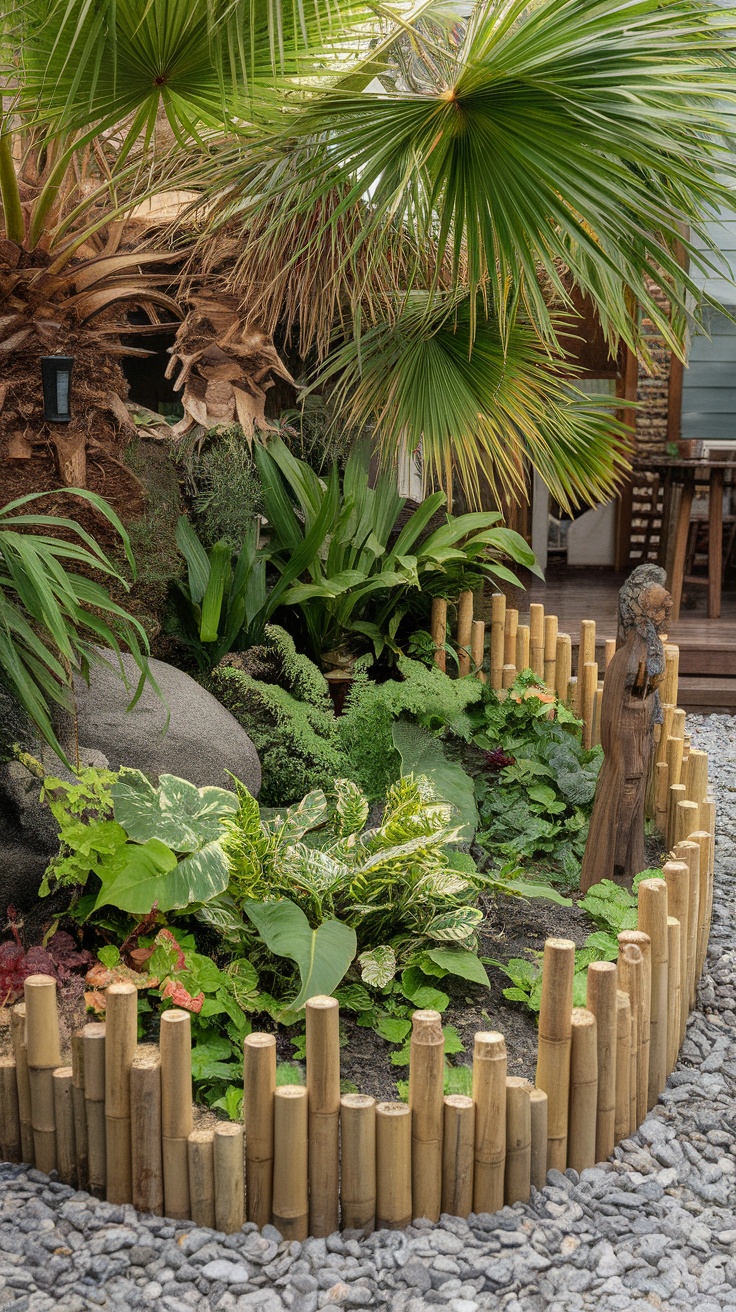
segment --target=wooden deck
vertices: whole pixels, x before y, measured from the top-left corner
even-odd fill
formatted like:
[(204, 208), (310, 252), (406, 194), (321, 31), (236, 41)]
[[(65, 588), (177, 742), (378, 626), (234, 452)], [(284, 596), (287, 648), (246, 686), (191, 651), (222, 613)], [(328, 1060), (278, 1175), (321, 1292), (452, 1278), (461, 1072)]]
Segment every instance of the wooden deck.
[[(691, 710), (736, 712), (736, 592), (730, 590), (723, 593), (721, 618), (714, 620), (708, 619), (705, 613), (706, 590), (700, 587), (688, 589), (686, 585), (680, 620), (671, 626), (668, 637), (680, 647), (681, 702)], [(571, 633), (574, 647), (578, 642), (581, 619), (590, 618), (597, 620), (597, 637), (600, 641), (616, 636), (618, 591), (626, 575), (600, 569), (571, 569), (550, 564), (545, 584), (536, 579), (520, 605), (520, 619), (524, 623), (524, 602), (543, 602), (546, 612), (558, 614), (560, 631)]]

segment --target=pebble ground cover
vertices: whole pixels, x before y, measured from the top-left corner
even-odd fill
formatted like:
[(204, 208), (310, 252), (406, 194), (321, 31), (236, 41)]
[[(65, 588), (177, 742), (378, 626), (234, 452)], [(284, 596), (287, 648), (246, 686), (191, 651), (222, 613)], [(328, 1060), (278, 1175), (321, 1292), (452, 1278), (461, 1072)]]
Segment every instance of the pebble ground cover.
[(463, 1220), (443, 1216), (438, 1226), (420, 1222), (404, 1232), (380, 1232), (364, 1239), (348, 1232), (300, 1243), (282, 1241), (277, 1230), (246, 1225), (239, 1235), (225, 1236), (94, 1200), (22, 1166), (0, 1166), (0, 1310), (14, 1312), (77, 1312), (153, 1308), (174, 1312), (335, 1312), (342, 1308), (421, 1312), (444, 1307), (449, 1312), (568, 1312), (687, 1307), (704, 1312), (736, 1307), (736, 722), (723, 716), (692, 717), (693, 744), (708, 750), (718, 806), (717, 888), (707, 964), (679, 1062), (661, 1098), (638, 1132), (617, 1147), (611, 1160), (581, 1174), (550, 1172), (546, 1189), (526, 1204)]

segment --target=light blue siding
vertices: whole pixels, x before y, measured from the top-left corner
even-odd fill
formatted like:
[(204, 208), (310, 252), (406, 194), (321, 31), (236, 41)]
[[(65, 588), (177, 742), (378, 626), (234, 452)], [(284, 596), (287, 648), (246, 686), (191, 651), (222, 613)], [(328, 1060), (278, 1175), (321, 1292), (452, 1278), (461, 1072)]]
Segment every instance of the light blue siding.
[[(683, 438), (736, 439), (736, 325), (725, 316), (707, 308), (703, 317), (709, 335), (694, 335), (691, 341), (683, 381), (681, 434)], [(736, 313), (736, 206), (733, 212), (722, 211), (708, 226), (709, 235), (719, 248), (719, 255), (710, 257), (717, 266), (715, 271), (691, 268), (692, 279), (706, 292), (717, 299), (731, 313)]]

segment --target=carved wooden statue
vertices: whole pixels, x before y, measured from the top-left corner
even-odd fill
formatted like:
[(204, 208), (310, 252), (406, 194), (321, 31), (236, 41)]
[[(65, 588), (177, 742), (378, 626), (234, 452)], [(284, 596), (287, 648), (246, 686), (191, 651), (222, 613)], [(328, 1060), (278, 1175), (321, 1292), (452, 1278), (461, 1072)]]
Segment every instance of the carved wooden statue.
[(601, 711), (601, 740), (605, 757), (599, 776), (581, 876), (581, 891), (606, 878), (630, 888), (633, 878), (645, 867), (644, 848), (645, 803), (654, 745), (653, 726), (662, 720), (658, 689), (665, 672), (665, 653), (659, 635), (667, 626), (672, 600), (664, 585), (666, 571), (652, 564), (637, 566), (619, 592), (619, 646), (605, 673)]

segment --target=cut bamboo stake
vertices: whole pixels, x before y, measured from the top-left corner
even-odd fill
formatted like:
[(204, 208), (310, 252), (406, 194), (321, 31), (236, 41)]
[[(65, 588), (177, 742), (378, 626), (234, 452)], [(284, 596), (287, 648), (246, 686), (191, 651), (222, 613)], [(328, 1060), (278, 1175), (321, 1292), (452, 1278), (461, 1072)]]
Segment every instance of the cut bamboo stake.
[(506, 1158), (504, 1200), (508, 1206), (518, 1202), (526, 1202), (529, 1198), (531, 1182), (531, 1103), (530, 1098), (531, 1086), (527, 1080), (517, 1077), (508, 1077), (506, 1081)]
[(582, 696), (583, 692), (583, 674), (585, 665), (595, 662), (596, 622), (588, 619), (581, 621), (577, 668), (577, 698), (575, 709), (580, 718), (582, 718), (583, 706)]
[(678, 698), (679, 649), (676, 644), (664, 644), (665, 662), (665, 673), (662, 692), (662, 700), (675, 706)]
[[(690, 870), (687, 861), (683, 860), (667, 861), (663, 867), (662, 874), (667, 886), (667, 903), (668, 915), (676, 918), (681, 928), (679, 939), (679, 956), (677, 966), (678, 985), (681, 1010), (676, 1022), (678, 1039), (675, 1055), (679, 1049), (687, 1018), (686, 990), (688, 975), (688, 965), (687, 956), (689, 931), (688, 920), (690, 897)], [(673, 986), (671, 980), (669, 986), (670, 1002), (670, 1020)], [(674, 968), (674, 962), (668, 953), (669, 968), (670, 974)], [(669, 1070), (673, 1069), (670, 1063)]]
[(26, 1040), (32, 1115), (35, 1163), (37, 1168), (47, 1174), (56, 1169), (57, 1156), (53, 1096), (53, 1069), (61, 1065), (56, 981), (48, 975), (32, 975), (27, 978), (24, 985), (24, 996), (26, 1008)]
[(548, 1098), (546, 1092), (536, 1087), (532, 1087), (530, 1093), (531, 1123), (531, 1184), (540, 1191), (546, 1184), (547, 1170), (548, 1108)]
[(672, 846), (676, 846), (679, 842), (684, 841), (698, 828), (700, 812), (701, 808), (694, 802), (686, 800), (679, 800), (676, 807), (675, 824)]
[(676, 841), (675, 836), (677, 824), (677, 807), (680, 801), (686, 800), (685, 795), (686, 789), (684, 784), (670, 784), (669, 791), (667, 833), (667, 847), (674, 847)]
[(160, 1038), (162, 1106), (162, 1147), (165, 1214), (174, 1219), (187, 1219), (189, 1215), (188, 1159), (187, 1141), (192, 1128), (191, 1022), (189, 1013), (179, 1009), (171, 1009), (161, 1015)]
[(114, 982), (107, 988), (106, 997), (105, 1096), (107, 1187), (107, 1201), (120, 1204), (132, 1202), (132, 1167), (130, 1089), (130, 1071), (137, 1044), (137, 987), (129, 982)]
[(611, 660), (615, 654), (616, 650), (616, 638), (610, 638), (605, 640), (604, 653), (604, 671), (607, 670)]
[(529, 624), (530, 632), (530, 667), (540, 680), (544, 678), (545, 643), (544, 624), (544, 605), (537, 603), (531, 603)]
[(684, 1037), (688, 1014), (696, 999), (697, 977), (697, 959), (700, 913), (700, 843), (691, 838), (676, 845), (674, 852), (676, 859), (686, 862), (689, 871), (688, 888), (686, 967), (686, 978), (680, 982), (683, 992), (683, 1014), (680, 1037), (681, 1043)]
[(435, 649), (434, 656), (435, 663), (444, 673), (446, 670), (446, 653), (445, 649), (447, 624), (447, 601), (442, 598), (433, 598), (431, 606), (431, 634)]
[(595, 1016), (597, 1024), (597, 1060), (598, 1080), (595, 1161), (605, 1161), (611, 1154), (615, 1146), (617, 1005), (618, 976), (616, 964), (612, 962), (593, 962), (588, 966), (587, 983), (587, 1008)]
[(448, 1095), (444, 1100), (442, 1195), (441, 1211), (450, 1215), (467, 1218), (473, 1208), (473, 1181), (475, 1114), (473, 1098), (461, 1095)]
[[(692, 748), (691, 739), (691, 735), (687, 732), (685, 732), (683, 738), (683, 769), (685, 770), (687, 766)], [(683, 781), (687, 783), (687, 777)]]
[(575, 946), (571, 940), (550, 938), (545, 941), (543, 962), (536, 1084), (548, 1094), (548, 1169), (565, 1170), (567, 1165), (568, 1103), (569, 1095), (572, 994)]
[[(643, 1024), (644, 958), (639, 946), (634, 943), (623, 942), (619, 934), (618, 975), (621, 990), (628, 996), (630, 1005), (629, 1082), (629, 1101), (628, 1134), (633, 1133), (639, 1123), (639, 1096), (641, 1052), (641, 1032)], [(642, 1104), (646, 1103), (646, 1098), (642, 1097)], [(618, 1111), (623, 1114), (622, 1108)]]
[(666, 741), (665, 757), (668, 767), (670, 784), (680, 784), (682, 781), (681, 777), (682, 771), (683, 742), (681, 738), (670, 735)]
[(554, 692), (556, 685), (556, 666), (558, 631), (558, 617), (554, 615), (545, 615), (544, 624), (544, 680), (546, 687), (549, 691)]
[(62, 1183), (75, 1187), (77, 1179), (76, 1168), (76, 1153), (74, 1123), (73, 1084), (73, 1071), (71, 1066), (56, 1068), (53, 1073), (53, 1092), (57, 1150), (57, 1170)]
[[(315, 996), (306, 1002), (306, 1085), (308, 1094), (310, 1227), (310, 1236), (325, 1237), (338, 1229), (340, 1079), (339, 1003), (333, 996)], [(472, 607), (472, 591), (469, 595)]]
[(11, 1056), (1, 1056), (0, 1061), (0, 1160), (16, 1163), (21, 1161), (21, 1125), (19, 1112), (18, 1089), (15, 1058)]
[(597, 1023), (593, 1013), (584, 1008), (573, 1008), (571, 1018), (570, 1093), (569, 1108), (568, 1165), (579, 1172), (595, 1165), (598, 1080), (597, 1055)]
[(696, 830), (688, 836), (690, 841), (697, 842), (699, 847), (699, 895), (697, 921), (697, 937), (695, 963), (695, 989), (701, 976), (706, 958), (709, 932), (711, 901), (711, 881), (710, 858), (711, 836), (707, 830)]
[(656, 827), (662, 837), (666, 840), (668, 821), (669, 795), (669, 770), (666, 761), (660, 761), (655, 763), (655, 811), (654, 818)]
[(476, 1032), (474, 1043), (472, 1096), (476, 1107), (473, 1209), (476, 1213), (498, 1211), (503, 1205), (506, 1140), (506, 1097), (507, 1053), (505, 1040), (501, 1032)]
[(471, 641), (473, 617), (473, 590), (467, 590), (460, 593), (458, 601), (458, 620), (457, 635), (458, 657), (458, 675), (462, 677), (470, 673), (470, 656), (468, 650)]
[(84, 1090), (84, 1044), (82, 1031), (78, 1031), (71, 1036), (72, 1068), (73, 1072), (72, 1091), (76, 1161), (77, 1187), (81, 1190), (87, 1191), (89, 1182), (88, 1164), (87, 1129)]
[(309, 1228), (308, 1169), (308, 1103), (306, 1087), (297, 1085), (282, 1085), (274, 1091), (274, 1165), (272, 1222), (285, 1239), (302, 1241), (307, 1237)]
[(502, 672), (502, 689), (505, 690), (511, 688), (516, 678), (517, 672), (516, 666), (512, 664), (504, 664)]
[(706, 935), (706, 951), (707, 949), (707, 940), (709, 936), (712, 913), (713, 893), (713, 880), (715, 865), (715, 834), (716, 816), (715, 803), (712, 798), (707, 798), (700, 806), (699, 827), (697, 832), (707, 832), (710, 837), (708, 848), (709, 861), (708, 901), (706, 915), (707, 922)]
[(251, 1033), (244, 1040), (244, 1098), (243, 1109), (245, 1136), (246, 1204), (248, 1221), (256, 1223), (260, 1228), (271, 1222), (274, 1148), (274, 1097), (276, 1085), (276, 1040), (273, 1034)]
[(572, 667), (572, 655), (571, 638), (569, 634), (558, 634), (556, 647), (555, 690), (558, 699), (564, 703), (568, 701)]
[(504, 635), (504, 664), (511, 664), (515, 661), (516, 639), (519, 613), (517, 609), (507, 607), (505, 612)]
[(569, 682), (567, 695), (564, 699), (567, 705), (574, 709), (576, 714), (578, 714), (578, 680), (576, 676), (572, 676)]
[(485, 657), (485, 623), (480, 620), (473, 620), (471, 640), (471, 655), (476, 676), (480, 682), (486, 682), (487, 677), (483, 668)]
[(667, 884), (664, 878), (642, 880), (638, 887), (638, 928), (650, 938), (651, 981), (650, 1000), (650, 1036), (648, 1094), (648, 1111), (654, 1106), (666, 1083), (667, 1077), (668, 1019), (668, 938), (667, 925), (668, 909)]
[(678, 737), (684, 741), (685, 726), (686, 720), (686, 713), (684, 709), (677, 707), (675, 702), (672, 718), (672, 727), (671, 732), (673, 736)]
[(614, 1133), (616, 1143), (627, 1137), (632, 1130), (631, 1117), (630, 1069), (631, 1065), (631, 1009), (629, 994), (619, 989), (617, 995), (616, 1082), (616, 1095)]
[(686, 776), (687, 795), (689, 800), (695, 802), (699, 805), (706, 800), (708, 793), (708, 757), (706, 752), (691, 748), (688, 756)]
[(675, 708), (672, 704), (663, 703), (661, 709), (663, 717), (663, 721), (659, 727), (659, 738), (656, 751), (656, 759), (657, 763), (666, 761), (667, 743), (672, 731), (672, 720)]
[[(237, 1233), (241, 1230), (245, 1219), (244, 1184), (244, 1142), (242, 1126), (231, 1122), (219, 1123), (215, 1128), (213, 1142), (215, 1214), (215, 1229), (227, 1234)], [(306, 1106), (305, 1115), (300, 1118), (300, 1124), (304, 1122), (305, 1138), (303, 1149), (304, 1175), (303, 1187), (298, 1194), (300, 1208), (307, 1200), (306, 1161)], [(297, 1236), (304, 1239), (308, 1225), (308, 1211), (299, 1222), (299, 1230), (305, 1229), (305, 1233)], [(296, 1238), (296, 1234), (288, 1235), (277, 1222), (284, 1238)], [(306, 1097), (300, 1101), (307, 1103)]]
[(409, 1107), (402, 1103), (379, 1103), (376, 1108), (376, 1155), (377, 1173), (376, 1196), (376, 1228), (401, 1229), (411, 1224), (412, 1217), (411, 1112)]
[(358, 1094), (348, 1094), (341, 1097), (341, 1203), (343, 1228), (360, 1230), (367, 1235), (375, 1230), (376, 1204), (376, 1105), (374, 1097)]
[(444, 1058), (444, 1043), (440, 1013), (433, 1010), (418, 1010), (413, 1013), (410, 1053), (409, 1102), (412, 1118), (412, 1186), (413, 1216), (438, 1221), (441, 1212)]
[(502, 688), (502, 672), (505, 661), (505, 623), (506, 601), (505, 596), (500, 593), (493, 593), (491, 600), (491, 631), (490, 654), (490, 680), (492, 688), (497, 691)]
[(595, 692), (594, 699), (592, 724), (591, 735), (591, 747), (599, 745), (601, 740), (601, 721), (603, 697), (603, 687), (599, 685)]
[(515, 662), (517, 670), (521, 671), (530, 668), (530, 631), (528, 626), (524, 625), (519, 625), (517, 629), (516, 638), (516, 649)]
[(582, 673), (583, 679), (583, 686), (581, 698), (581, 717), (583, 721), (583, 744), (585, 748), (590, 749), (592, 742), (592, 733), (595, 697), (598, 679), (598, 667), (595, 661), (585, 662)]
[[(136, 1048), (130, 1068), (130, 1094), (131, 1120), (133, 1128), (131, 1150), (132, 1200), (136, 1209), (156, 1215), (162, 1215), (164, 1203), (161, 1110), (162, 1105), (160, 1053), (154, 1045), (142, 1045)], [(202, 1220), (201, 1224), (214, 1224)]]
[(669, 1004), (668, 1017), (668, 1046), (667, 1063), (668, 1075), (673, 1070), (677, 1060), (680, 1043), (680, 1029), (682, 1009), (681, 982), (681, 944), (682, 938), (680, 921), (676, 917), (668, 916), (667, 924), (668, 936), (668, 954), (669, 958), (668, 981)]
[(20, 1124), (22, 1161), (32, 1166), (35, 1160), (33, 1136), (30, 1087), (25, 1036), (26, 1014), (25, 1002), (16, 1004), (11, 1013), (11, 1025), (12, 1043), (16, 1066), (16, 1077)]
[(214, 1130), (196, 1129), (189, 1134), (187, 1145), (191, 1219), (195, 1225), (210, 1228), (216, 1227), (215, 1201), (214, 1142)]
[(105, 1063), (106, 1027), (104, 1023), (93, 1022), (85, 1025), (82, 1030), (85, 1079), (85, 1107), (87, 1127), (89, 1190), (92, 1195), (104, 1200), (106, 1191), (106, 1138), (105, 1115)]
[(648, 935), (639, 930), (627, 930), (618, 935), (619, 946), (633, 946), (638, 949), (641, 959), (641, 965), (631, 963), (629, 957), (622, 960), (620, 951), (618, 961), (620, 986), (628, 991), (632, 1000), (632, 1012), (636, 1017), (635, 1027), (636, 1031), (635, 1039), (637, 1059), (636, 1098), (636, 1126), (640, 1125), (645, 1118), (648, 1107), (651, 997), (651, 945)]

